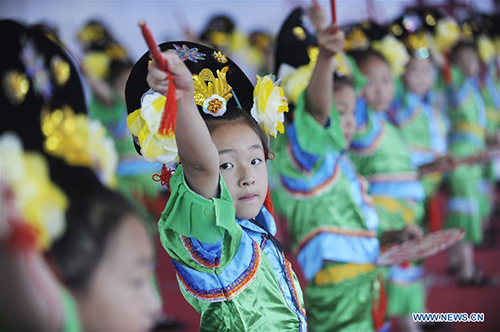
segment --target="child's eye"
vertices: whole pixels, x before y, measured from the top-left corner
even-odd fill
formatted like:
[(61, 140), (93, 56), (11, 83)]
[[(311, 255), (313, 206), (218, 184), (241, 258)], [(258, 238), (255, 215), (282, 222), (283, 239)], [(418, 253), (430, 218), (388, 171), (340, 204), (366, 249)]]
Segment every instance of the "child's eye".
[(220, 165), (220, 168), (223, 170), (227, 170), (233, 168), (234, 166), (233, 164), (226, 162), (228, 163), (222, 163), (224, 164)]
[(253, 165), (260, 165), (262, 161), (260, 158), (256, 158), (252, 160), (251, 163)]

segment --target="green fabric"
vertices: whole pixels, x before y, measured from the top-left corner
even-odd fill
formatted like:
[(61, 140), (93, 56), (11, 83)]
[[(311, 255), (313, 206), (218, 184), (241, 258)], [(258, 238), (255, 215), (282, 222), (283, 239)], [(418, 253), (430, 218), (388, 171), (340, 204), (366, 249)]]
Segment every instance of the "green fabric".
[[(333, 226), (345, 229), (358, 230), (367, 230), (364, 214), (360, 207), (356, 204), (352, 195), (349, 181), (339, 167), (339, 174), (333, 185), (324, 191), (306, 199), (298, 199), (284, 189), (278, 178), (280, 175), (297, 179), (308, 179), (316, 175), (324, 159), (325, 153), (339, 151), (343, 148), (345, 141), (338, 119), (338, 113), (332, 107), (330, 126), (326, 127), (321, 125), (305, 110), (304, 95), (298, 100), (294, 113), (294, 122), (296, 129), (296, 137), (303, 151), (320, 156), (313, 170), (307, 174), (297, 168), (287, 148), (289, 140), (286, 132), (273, 142), (271, 149), (276, 155), (275, 159), (268, 162), (271, 181), (274, 185), (271, 192), (274, 206), (276, 212), (286, 217), (289, 223), (290, 240), (293, 251), (302, 239), (319, 227), (326, 226)], [(364, 180), (366, 189), (368, 184)]]
[[(315, 155), (322, 155), (333, 150), (340, 151), (346, 147), (345, 138), (340, 123), (340, 116), (333, 103), (330, 114), (330, 122), (328, 127), (326, 128), (315, 120), (310, 113), (305, 110), (306, 100), (306, 94), (305, 92), (299, 97), (294, 110), (294, 122), (297, 134), (299, 144), (303, 150)], [(280, 135), (280, 139), (282, 140), (285, 135)]]
[(387, 312), (388, 316), (406, 316), (414, 313), (423, 312), (425, 308), (425, 291), (423, 281), (419, 280), (408, 285), (399, 285), (389, 282), (387, 287), (388, 305)]
[[(351, 150), (350, 156), (357, 168), (360, 174), (366, 177), (373, 175), (389, 174), (394, 173), (416, 174), (416, 169), (411, 165), (410, 153), (399, 131), (395, 126), (384, 120), (383, 124), (385, 128), (385, 133), (377, 149), (371, 153), (365, 154), (361, 154), (355, 153)], [(374, 111), (368, 110), (368, 122), (366, 127), (358, 131), (354, 136), (354, 140), (363, 138), (372, 130), (376, 115)]]
[[(377, 276), (377, 269), (375, 271), (360, 275), (352, 279), (345, 280), (339, 283), (330, 283), (326, 285), (318, 285), (312, 280), (305, 290), (306, 309), (308, 316), (308, 323), (310, 331), (314, 332), (331, 331), (361, 331), (366, 332), (374, 330), (371, 310), (373, 297), (373, 283)], [(329, 262), (326, 266), (333, 264)]]
[(77, 304), (75, 300), (68, 290), (63, 287), (61, 289), (61, 294), (63, 303), (64, 311), (64, 325), (62, 331), (67, 332), (76, 332), (83, 331), (81, 326), (79, 314)]
[[(220, 198), (207, 199), (193, 192), (188, 186), (185, 180), (181, 164), (170, 181), (171, 195), (160, 220), (158, 225), (161, 242), (168, 254), (177, 262), (185, 266), (203, 273), (218, 275), (231, 263), (238, 250), (242, 236), (246, 236), (241, 227), (235, 220), (235, 211), (230, 194), (222, 176), (220, 180)], [(217, 302), (206, 302), (195, 297), (189, 293), (179, 284), (184, 297), (201, 315), (200, 331), (277, 331), (281, 330), (292, 331), (298, 330), (299, 322), (295, 313), (289, 309), (280, 289), (271, 262), (261, 250), (260, 255), (260, 266), (253, 281), (240, 293), (229, 301)], [(194, 261), (182, 243), (179, 235), (192, 238), (205, 243), (214, 243), (223, 240), (220, 258), (220, 266), (213, 269), (202, 266)], [(302, 300), (302, 293), (296, 276), (292, 273), (294, 283), (298, 298)]]
[[(271, 182), (275, 184), (271, 190), (275, 211), (288, 219), (291, 248), (296, 251), (300, 243), (309, 235), (323, 227), (334, 227), (340, 229), (366, 231), (367, 227), (364, 212), (357, 204), (353, 195), (350, 182), (339, 165), (337, 177), (332, 185), (307, 198), (300, 199), (285, 189), (279, 180), (279, 176), (307, 180), (316, 176), (328, 153), (338, 152), (345, 147), (345, 140), (340, 124), (338, 113), (332, 106), (329, 126), (321, 126), (305, 108), (305, 95), (302, 95), (295, 106), (294, 115), (295, 134), (302, 151), (319, 157), (310, 173), (305, 172), (297, 167), (288, 148), (290, 141), (287, 131), (274, 142), (271, 149), (277, 157), (268, 163)], [(330, 283), (320, 286), (316, 284), (313, 278), (305, 290), (306, 309), (310, 331), (373, 331), (373, 323), (371, 314), (372, 300), (372, 283), (376, 276), (376, 272), (369, 272), (338, 283)], [(346, 265), (343, 263), (325, 262), (323, 269), (336, 265)], [(363, 179), (364, 186), (363, 194), (367, 196), (368, 183)]]
[[(466, 213), (455, 209), (449, 209), (447, 217), (445, 227), (450, 228), (458, 227), (463, 228), (466, 232), (464, 240), (472, 242), (476, 244), (481, 243), (482, 237), (479, 192), (480, 184), (483, 174), (482, 165), (465, 165), (457, 168), (450, 173), (448, 181), (450, 200), (465, 200), (468, 204), (470, 211)], [(462, 128), (465, 126), (470, 127), (481, 128), (479, 121), (478, 106), (473, 92), (469, 91), (461, 101), (456, 105), (451, 107), (449, 111), (449, 117), (451, 125), (451, 138), (455, 134), (468, 133)], [(451, 139), (449, 143), (449, 153), (458, 158), (464, 158), (481, 152), (485, 147), (484, 133), (478, 132), (475, 136), (476, 138), (474, 142), (467, 140), (455, 140)], [(465, 77), (454, 67), (452, 86), (454, 91), (460, 90), (465, 82)]]
[(450, 198), (455, 198), (465, 199), (472, 204), (477, 207), (478, 211), (472, 214), (468, 213), (463, 213), (452, 211), (448, 211), (445, 228), (452, 228), (459, 227), (464, 229), (466, 233), (464, 240), (478, 244), (482, 241), (482, 235), (479, 194), (478, 192), (480, 183), (482, 176), (482, 170), (480, 165), (470, 165), (468, 166), (460, 166), (450, 173), (448, 180), (448, 189)]

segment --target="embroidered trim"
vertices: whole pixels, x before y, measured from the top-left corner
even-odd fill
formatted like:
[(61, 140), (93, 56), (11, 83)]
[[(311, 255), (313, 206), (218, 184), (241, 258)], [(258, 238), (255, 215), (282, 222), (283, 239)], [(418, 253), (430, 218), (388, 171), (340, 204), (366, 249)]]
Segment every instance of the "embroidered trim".
[(179, 270), (177, 270), (177, 277), (185, 291), (201, 301), (210, 302), (217, 302), (228, 301), (234, 298), (250, 285), (252, 281), (256, 279), (256, 274), (260, 266), (261, 261), (260, 258), (260, 250), (256, 242), (252, 240), (252, 247), (253, 251), (250, 263), (247, 269), (232, 283), (225, 287), (208, 290), (204, 290), (198, 289), (188, 283)]
[(183, 245), (186, 249), (191, 258), (199, 264), (207, 268), (214, 269), (218, 268), (220, 265), (220, 258), (218, 257), (213, 261), (210, 260), (204, 257), (203, 256), (195, 247), (191, 239), (187, 237), (180, 235), (181, 240)]
[(296, 198), (309, 198), (320, 194), (330, 188), (337, 180), (340, 173), (340, 168), (337, 162), (334, 171), (331, 176), (322, 183), (314, 188), (309, 190), (299, 190), (290, 188), (283, 180), (283, 177), (280, 177), (280, 181), (285, 191)]
[(290, 262), (286, 259), (287, 258), (283, 255), (284, 260), (286, 269), (285, 270), (285, 274), (291, 286), (293, 294), (292, 294), (294, 297), (298, 306), (298, 308), (303, 315), (306, 316), (306, 312), (304, 308), (301, 306), (298, 295), (295, 285), (293, 281), (293, 274)]
[(373, 153), (379, 146), (385, 133), (385, 128), (386, 127), (381, 124), (379, 124), (379, 131), (377, 135), (373, 140), (369, 141), (368, 142), (366, 137), (361, 139), (356, 139), (351, 146), (351, 150), (352, 150), (354, 154), (358, 154), (367, 155)]
[(373, 238), (377, 235), (375, 231), (365, 230), (353, 230), (343, 229), (338, 227), (332, 226), (323, 226), (316, 229), (305, 236), (301, 240), (294, 251), (294, 254), (298, 254), (312, 239), (322, 233), (330, 233), (348, 236), (355, 237), (360, 237)]

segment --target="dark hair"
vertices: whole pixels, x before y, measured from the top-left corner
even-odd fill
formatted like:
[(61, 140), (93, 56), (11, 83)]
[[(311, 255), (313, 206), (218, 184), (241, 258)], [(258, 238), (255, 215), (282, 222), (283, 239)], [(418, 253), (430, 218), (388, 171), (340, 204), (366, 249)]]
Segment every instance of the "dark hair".
[(364, 63), (373, 58), (379, 59), (388, 65), (390, 65), (387, 59), (379, 52), (375, 50), (371, 49), (370, 49), (359, 51), (357, 50), (349, 52), (348, 53), (355, 61), (358, 67), (361, 67), (363, 63)]
[(468, 41), (463, 40), (458, 42), (452, 47), (451, 52), (451, 60), (452, 62), (456, 62), (456, 58), (459, 52), (464, 49), (471, 49), (475, 51), (477, 54), (477, 47), (475, 43)]
[(131, 71), (133, 67), (133, 63), (132, 63), (128, 61), (112, 61), (111, 63), (107, 80), (109, 84), (114, 85), (116, 81), (124, 71), (128, 71), (129, 72)]
[(224, 124), (228, 124), (241, 122), (247, 124), (257, 135), (261, 141), (266, 159), (268, 158), (269, 150), (269, 141), (267, 135), (263, 131), (259, 125), (252, 117), (250, 113), (237, 107), (228, 109), (224, 115), (220, 117), (214, 117), (205, 113), (201, 113), (204, 119), (208, 129), (210, 133), (214, 132), (217, 129)]
[(333, 75), (334, 84), (333, 89), (335, 91), (347, 86), (353, 89), (355, 88), (354, 81), (351, 77), (347, 76), (340, 76), (335, 73)]
[(108, 243), (111, 236), (128, 215), (138, 215), (130, 203), (122, 195), (105, 188), (94, 188), (89, 191), (82, 191), (69, 196), (70, 205), (66, 214), (67, 228), (63, 237), (54, 243), (49, 254), (63, 283), (74, 291), (83, 291), (88, 284), (103, 256)]

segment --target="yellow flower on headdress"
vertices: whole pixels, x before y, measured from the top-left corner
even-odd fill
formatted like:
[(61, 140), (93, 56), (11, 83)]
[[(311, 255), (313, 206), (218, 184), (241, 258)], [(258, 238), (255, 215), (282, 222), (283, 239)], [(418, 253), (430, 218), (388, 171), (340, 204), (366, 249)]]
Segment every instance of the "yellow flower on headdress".
[(171, 165), (179, 161), (178, 151), (174, 135), (168, 136), (160, 135), (158, 132), (161, 122), (164, 106), (166, 101), (166, 97), (156, 92), (151, 93), (149, 92), (143, 96), (141, 103), (141, 108), (129, 114), (127, 118), (127, 126), (131, 132), (138, 140), (143, 158), (151, 162), (161, 162), (168, 165)]
[(1, 181), (11, 188), (14, 196), (14, 208), (20, 215), (21, 220), (36, 228), (37, 238), (37, 250), (47, 250), (53, 241), (58, 239), (65, 231), (65, 214), (68, 207), (68, 201), (63, 192), (51, 181), (46, 160), (40, 153), (33, 152), (27, 153), (23, 151), (22, 144), (19, 138), (15, 134), (7, 133), (0, 137), (1, 171)]
[(308, 49), (309, 63), (295, 68), (287, 64), (282, 64), (279, 69), (278, 76), (281, 82), (280, 85), (283, 88), (285, 95), (292, 103), (296, 103), (301, 94), (304, 92), (308, 85), (314, 69), (319, 51), (318, 47), (311, 47)]
[(42, 110), (42, 132), (45, 137), (44, 145), (45, 151), (49, 154), (63, 159), (69, 166), (81, 166), (91, 168), (102, 182), (109, 187), (114, 187), (116, 183), (116, 179), (115, 174), (118, 163), (118, 156), (112, 138), (108, 136), (106, 130), (98, 120), (91, 120), (86, 114), (76, 114), (70, 106), (65, 105), (60, 109), (56, 109), (50, 112), (46, 109)]
[(456, 20), (451, 17), (446, 17), (439, 20), (436, 25), (435, 36), (436, 47), (440, 52), (444, 52), (449, 50), (460, 38), (460, 28)]
[(406, 64), (409, 62), (410, 58), (405, 46), (392, 35), (386, 35), (381, 41), (373, 42), (373, 49), (381, 53), (387, 60), (391, 66), (391, 70), (394, 76), (399, 76), (403, 74), (405, 69)]
[(288, 104), (282, 89), (274, 84), (273, 79), (269, 75), (262, 78), (257, 75), (257, 83), (254, 89), (254, 104), (251, 110), (251, 114), (266, 134), (276, 137), (277, 132), (284, 133), (284, 128), (283, 124), (284, 120), (284, 112), (288, 112)]
[(478, 52), (480, 57), (483, 62), (487, 64), (491, 62), (495, 56), (496, 50), (495, 46), (492, 40), (486, 36), (485, 35), (481, 35), (478, 40)]
[(85, 68), (91, 76), (103, 79), (107, 77), (109, 73), (110, 64), (111, 60), (107, 54), (103, 52), (90, 52), (86, 55), (85, 55), (83, 64)]

